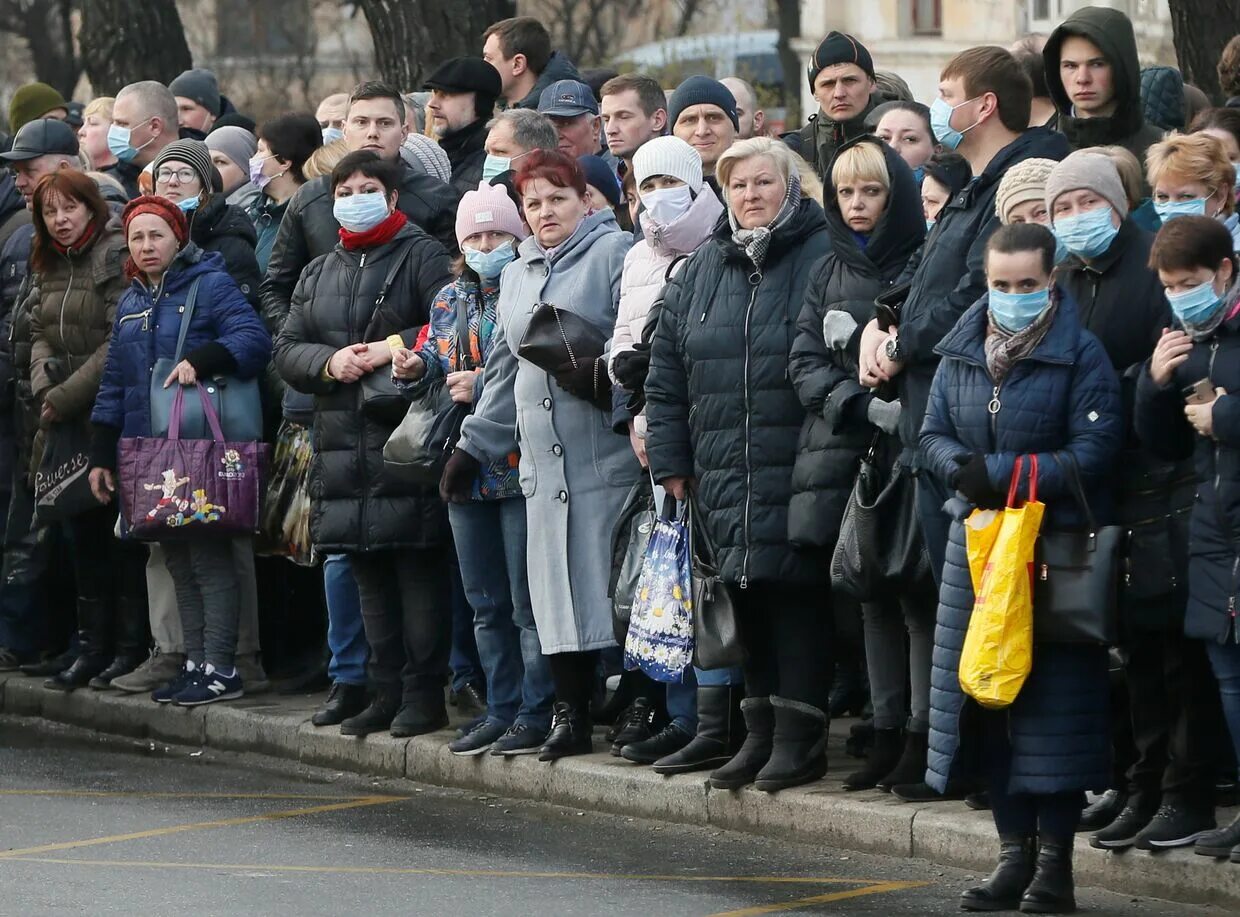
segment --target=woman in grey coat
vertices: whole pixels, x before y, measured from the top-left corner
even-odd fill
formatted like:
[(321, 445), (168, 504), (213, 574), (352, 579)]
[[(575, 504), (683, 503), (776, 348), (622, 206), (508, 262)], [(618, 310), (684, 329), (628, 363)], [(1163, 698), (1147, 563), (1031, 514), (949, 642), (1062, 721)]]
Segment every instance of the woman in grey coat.
[(529, 589), (543, 652), (550, 660), (557, 696), (552, 727), (539, 759), (546, 761), (591, 751), (589, 705), (593, 691), (598, 650), (614, 645), (608, 589), (611, 527), (641, 470), (626, 439), (612, 432), (611, 389), (604, 356), (551, 374), (516, 354), (536, 306), (547, 302), (581, 316), (609, 338), (616, 319), (621, 269), (633, 237), (620, 231), (611, 211), (590, 212), (584, 175), (575, 161), (556, 152), (536, 151), (525, 160), (514, 180), (532, 236), (519, 245), (519, 258), (504, 269), (497, 311), (497, 343), (485, 369), (483, 393), (474, 414), (465, 420), (458, 446), (445, 467), (440, 493), (449, 501), (466, 500), (481, 463), (496, 461), (519, 450), (519, 477), (527, 508)]

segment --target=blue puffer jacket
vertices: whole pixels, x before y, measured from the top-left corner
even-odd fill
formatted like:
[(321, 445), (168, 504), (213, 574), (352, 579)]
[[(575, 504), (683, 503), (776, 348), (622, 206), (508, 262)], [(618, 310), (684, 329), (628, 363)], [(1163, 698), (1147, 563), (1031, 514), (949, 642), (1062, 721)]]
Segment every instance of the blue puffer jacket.
[[(117, 431), (124, 437), (151, 435), (149, 392), (150, 373), (157, 359), (174, 358), (181, 316), (192, 280), (201, 277), (193, 319), (183, 352), (202, 376), (221, 371), (242, 378), (253, 378), (263, 371), (271, 356), (272, 342), (264, 323), (225, 269), (221, 255), (204, 252), (191, 242), (175, 258), (160, 287), (153, 292), (142, 279), (136, 279), (120, 299), (104, 373), (91, 419), (94, 424)], [(101, 465), (106, 457), (96, 451), (92, 461)]]
[[(1059, 292), (1060, 302), (1050, 329), (1029, 357), (1015, 364), (996, 392), (983, 351), (988, 322), (986, 297), (970, 309), (937, 348), (942, 361), (935, 376), (920, 441), (929, 471), (947, 482), (958, 467), (954, 457), (975, 452), (985, 454), (992, 486), (1006, 493), (1016, 456), (1036, 453), (1039, 462), (1038, 497), (1047, 505), (1043, 529), (1080, 524), (1080, 513), (1054, 452), (1073, 455), (1095, 514), (1106, 522), (1108, 478), (1121, 448), (1123, 426), (1118, 379), (1099, 340), (1081, 328), (1074, 302)], [(1052, 793), (1106, 787), (1109, 777), (1107, 659), (1104, 647), (1037, 644), (1032, 672), (1008, 713), (1012, 750), (1010, 793)], [(942, 792), (951, 778), (977, 770), (975, 762), (958, 760), (961, 746), (972, 747), (968, 712), (980, 709), (962, 693), (959, 683), (959, 661), (974, 602), (962, 521), (971, 508), (958, 496), (945, 507), (954, 516), (937, 611), (931, 690), (931, 725), (927, 783)], [(996, 397), (1001, 408), (992, 416), (987, 405)]]

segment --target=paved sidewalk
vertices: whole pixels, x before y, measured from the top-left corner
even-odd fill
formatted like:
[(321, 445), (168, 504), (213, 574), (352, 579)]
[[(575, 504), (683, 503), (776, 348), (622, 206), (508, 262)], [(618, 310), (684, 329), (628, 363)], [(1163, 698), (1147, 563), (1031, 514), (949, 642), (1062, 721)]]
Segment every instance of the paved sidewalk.
[[(963, 803), (903, 804), (880, 792), (844, 793), (838, 783), (857, 763), (843, 754), (842, 740), (833, 741), (829, 778), (810, 786), (769, 795), (749, 789), (735, 793), (710, 790), (704, 774), (667, 778), (604, 753), (543, 764), (532, 758), (455, 757), (446, 750), (450, 732), (401, 741), (382, 733), (362, 739), (340, 736), (336, 728), (317, 729), (307, 722), (322, 696), (281, 697), (269, 695), (191, 709), (157, 705), (145, 698), (83, 689), (69, 695), (44, 689), (41, 680), (0, 673), (0, 710), (8, 714), (38, 716), (114, 734), (269, 755), (351, 772), (388, 776), (604, 812), (728, 829), (893, 856), (910, 856), (967, 869), (990, 870), (997, 846), (989, 813), (970, 811)], [(1078, 883), (1132, 895), (1240, 909), (1240, 865), (1214, 861), (1180, 849), (1155, 856), (1136, 850), (1114, 855), (1091, 849), (1084, 838), (1077, 838), (1076, 872)], [(1220, 811), (1220, 818), (1233, 818), (1234, 811)], [(838, 724), (834, 731), (842, 736), (847, 730)]]

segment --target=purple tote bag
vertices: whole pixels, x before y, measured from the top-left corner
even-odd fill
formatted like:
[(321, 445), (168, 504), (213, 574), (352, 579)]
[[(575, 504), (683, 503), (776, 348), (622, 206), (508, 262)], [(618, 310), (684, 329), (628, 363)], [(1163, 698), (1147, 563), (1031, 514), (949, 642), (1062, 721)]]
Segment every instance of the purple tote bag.
[(143, 540), (159, 541), (207, 537), (229, 537), (256, 533), (259, 525), (262, 482), (270, 446), (260, 442), (225, 442), (217, 413), (199, 383), (196, 387), (213, 439), (180, 439), (180, 429), (184, 406), (184, 387), (179, 387), (172, 406), (167, 438), (129, 437), (120, 439), (118, 472), (122, 511), (131, 537)]

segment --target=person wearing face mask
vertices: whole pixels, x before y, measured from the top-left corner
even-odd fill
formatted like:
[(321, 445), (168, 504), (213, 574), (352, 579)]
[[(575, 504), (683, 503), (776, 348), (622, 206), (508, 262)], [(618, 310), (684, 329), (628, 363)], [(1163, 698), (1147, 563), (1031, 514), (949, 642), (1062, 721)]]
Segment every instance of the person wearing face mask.
[(112, 122), (107, 129), (107, 147), (118, 162), (102, 171), (119, 180), (131, 199), (141, 194), (139, 179), (145, 169), (167, 145), (178, 139), (178, 108), (175, 96), (164, 84), (149, 80), (128, 84), (117, 93), (112, 109)]
[[(1051, 219), (1046, 203), (1046, 183), (1057, 162), (1049, 159), (1033, 158), (1019, 163), (1008, 170), (1001, 181), (995, 197), (995, 209), (1002, 225), (1029, 223), (1050, 227)], [(1062, 240), (1056, 238), (1055, 264), (1059, 264), (1068, 257), (1068, 251)]]
[(872, 125), (873, 131), (878, 137), (897, 151), (913, 171), (915, 179), (920, 187), (925, 173), (924, 167), (939, 149), (931, 127), (928, 107), (918, 102), (892, 101), (878, 106), (867, 116), (867, 124)]
[(374, 693), (369, 707), (340, 723), (342, 735), (363, 735), (387, 729), (397, 738), (418, 735), (447, 726), (444, 692), (450, 641), (450, 622), (444, 552), (449, 536), (446, 516), (433, 487), (391, 480), (384, 472), (382, 448), (405, 413), (386, 398), (367, 398), (367, 392), (388, 390), (393, 350), (412, 347), (438, 293), (452, 277), (446, 249), (412, 224), (398, 206), (402, 168), (365, 149), (345, 156), (332, 172), (333, 215), (340, 228), (337, 248), (312, 262), (298, 282), (289, 313), (275, 342), (275, 365), (291, 388), (314, 396), (313, 419), (315, 450), (310, 466), (311, 536), (317, 552), (348, 555), (361, 598), (361, 613), (370, 650), (370, 680)]
[(1188, 215), (1205, 216), (1220, 220), (1232, 235), (1234, 248), (1240, 251), (1240, 215), (1236, 211), (1234, 194), (1236, 170), (1227, 156), (1224, 145), (1218, 138), (1201, 132), (1187, 135), (1174, 134), (1150, 147), (1146, 159), (1147, 178), (1151, 188), (1154, 207), (1164, 225), (1171, 219)]
[[(1080, 325), (1075, 297), (1051, 278), (1056, 241), (1046, 227), (1030, 224), (1004, 226), (989, 238), (986, 254), (987, 293), (962, 318), (938, 346), (942, 359), (934, 378), (921, 437), (927, 470), (955, 493), (946, 505), (952, 521), (937, 610), (930, 722), (929, 783), (940, 788), (962, 776), (981, 775), (987, 787), (1000, 844), (999, 865), (985, 881), (961, 894), (963, 910), (1068, 913), (1075, 907), (1071, 847), (1085, 792), (1108, 784), (1108, 658), (1105, 646), (1034, 643), (1032, 669), (1015, 701), (1007, 709), (985, 710), (962, 693), (958, 665), (974, 602), (963, 521), (972, 510), (1004, 507), (1017, 456), (1037, 457), (1037, 497), (1046, 505), (1042, 531), (1081, 526), (1085, 523), (1066, 470), (1073, 462), (1095, 518), (1105, 525), (1110, 515), (1110, 483), (1122, 443), (1124, 422), (1117, 377), (1100, 342)], [(1016, 489), (1022, 499), (1029, 495), (1028, 462)]]
[(224, 258), (226, 268), (249, 301), (257, 307), (261, 277), (256, 256), (257, 235), (253, 224), (241, 208), (228, 203), (222, 191), (222, 181), (210, 158), (210, 151), (204, 142), (195, 140), (177, 140), (163, 149), (152, 165), (155, 194), (176, 204), (186, 215), (190, 228), (191, 239), (204, 251), (217, 252)]
[(315, 117), (320, 127), (322, 144), (326, 145), (344, 138), (344, 126), (347, 115), (349, 103), (349, 93), (336, 93), (323, 98), (316, 111)]
[[(1193, 655), (1191, 664), (1204, 669), (1200, 656), (1207, 655), (1221, 698), (1231, 744), (1240, 751), (1240, 654), (1234, 610), (1240, 561), (1236, 546), (1240, 527), (1238, 512), (1240, 425), (1235, 393), (1240, 390), (1240, 287), (1231, 237), (1215, 220), (1196, 216), (1173, 219), (1158, 232), (1149, 261), (1158, 274), (1174, 317), (1138, 378), (1135, 426), (1143, 444), (1168, 459), (1191, 457), (1195, 465), (1198, 495), (1191, 512), (1192, 542), (1189, 561), (1188, 602), (1183, 631)], [(1240, 862), (1240, 818), (1229, 825), (1196, 838), (1196, 853)]]
[[(518, 474), (519, 452), (515, 451), (480, 467), (467, 501), (447, 506), (462, 578), (471, 608), (477, 647), (486, 678), (486, 712), (474, 727), (448, 745), (455, 755), (516, 755), (537, 751), (547, 739), (554, 694), (550, 671), (539, 642), (529, 592), (526, 552), (526, 511)], [(457, 235), (463, 253), (456, 265), (457, 277), (440, 291), (432, 305), (429, 332), (420, 350), (397, 349), (393, 359), (393, 375), (416, 399), (432, 388), (443, 388), (454, 403), (477, 405), (487, 377), (482, 370), (499, 342), (497, 306), (503, 270), (516, 256), (516, 246), (530, 235), (513, 203), (503, 189), (483, 184), (463, 196), (457, 215)]]
[(261, 272), (265, 274), (278, 229), (291, 197), (307, 180), (304, 169), (307, 160), (321, 145), (321, 134), (314, 117), (306, 113), (295, 113), (280, 116), (264, 123), (259, 129), (256, 151), (248, 163), (249, 179), (261, 194), (246, 212), (254, 224), (257, 235), (255, 254)]
[(210, 151), (212, 163), (220, 174), (222, 183), (222, 191), (228, 203), (246, 211), (261, 193), (250, 180), (249, 163), (256, 153), (257, 139), (253, 132), (234, 126), (224, 126), (213, 129), (204, 141)]

